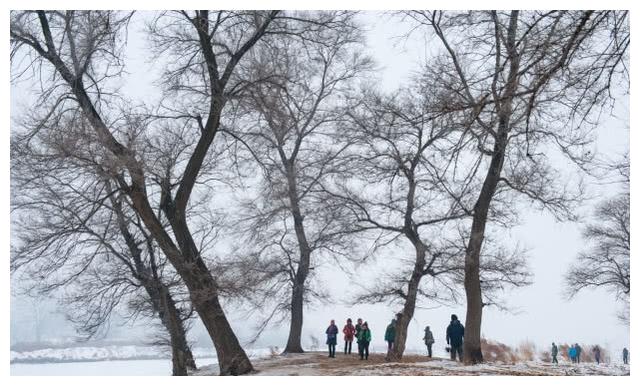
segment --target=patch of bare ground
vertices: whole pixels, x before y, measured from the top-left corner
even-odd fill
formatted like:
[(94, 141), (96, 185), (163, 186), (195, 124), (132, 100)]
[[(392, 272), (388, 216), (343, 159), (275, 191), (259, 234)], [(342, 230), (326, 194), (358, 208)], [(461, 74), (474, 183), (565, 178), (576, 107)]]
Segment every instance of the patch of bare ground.
[[(283, 376), (339, 376), (343, 375), (358, 376), (452, 376), (460, 375), (471, 376), (485, 375), (506, 376), (544, 376), (629, 375), (629, 370), (627, 366), (617, 365), (604, 365), (586, 364), (576, 365), (565, 363), (554, 365), (542, 362), (526, 361), (512, 363), (506, 362), (490, 362), (475, 366), (466, 366), (458, 362), (454, 362), (444, 358), (435, 358), (431, 359), (423, 355), (405, 355), (401, 361), (393, 362), (386, 361), (384, 353), (371, 353), (368, 360), (360, 360), (358, 354), (345, 355), (337, 352), (336, 358), (329, 358), (326, 352), (309, 352), (302, 354), (273, 355), (267, 358), (253, 360), (255, 371), (251, 375), (262, 376), (278, 375)], [(193, 375), (217, 375), (217, 366), (212, 365), (200, 369)]]
[(385, 360), (385, 354), (377, 353), (371, 353), (367, 360), (361, 360), (357, 353), (348, 354), (336, 353), (336, 358), (330, 358), (326, 353), (320, 352), (308, 352), (304, 354), (285, 354), (262, 361), (255, 361), (256, 375), (265, 375), (276, 369), (281, 369), (286, 375), (298, 375), (307, 374), (310, 372), (320, 375), (350, 375), (355, 371), (362, 375), (366, 375), (381, 365), (392, 366), (405, 366), (408, 368), (413, 368), (407, 364), (421, 362), (423, 363), (431, 360), (427, 357), (416, 355), (405, 355), (400, 362), (389, 362)]

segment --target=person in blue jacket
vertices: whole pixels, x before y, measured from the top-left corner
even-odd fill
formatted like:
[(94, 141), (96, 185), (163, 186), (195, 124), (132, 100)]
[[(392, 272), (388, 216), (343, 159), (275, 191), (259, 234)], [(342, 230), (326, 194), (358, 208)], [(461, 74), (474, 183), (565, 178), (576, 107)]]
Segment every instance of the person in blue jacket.
[(568, 353), (570, 360), (573, 362), (571, 363), (576, 363), (577, 361), (577, 350), (574, 344), (568, 349)]

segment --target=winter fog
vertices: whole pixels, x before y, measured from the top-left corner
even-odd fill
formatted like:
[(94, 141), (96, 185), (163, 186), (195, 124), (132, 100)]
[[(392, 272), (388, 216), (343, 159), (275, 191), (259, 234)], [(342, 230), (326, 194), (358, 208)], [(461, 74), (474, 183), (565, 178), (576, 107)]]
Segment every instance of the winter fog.
[[(86, 290), (114, 279), (100, 277), (101, 269), (120, 274), (118, 251), (132, 245), (117, 232), (128, 228), (146, 263), (150, 248), (153, 274), (160, 277), (159, 295), (169, 293), (186, 330), (186, 339), (199, 368), (209, 366), (222, 374), (243, 374), (250, 365), (217, 358), (237, 346), (226, 334), (217, 348), (212, 341), (221, 321), (204, 294), (209, 286), (193, 272), (212, 272), (218, 301), (240, 346), (252, 360), (284, 351), (298, 353), (292, 334), (291, 289), (300, 277), (300, 254), (310, 253), (310, 271), (306, 276), (300, 345), (304, 351), (326, 351), (327, 327), (333, 318), (338, 326), (337, 355), (342, 355), (342, 329), (347, 318), (366, 320), (371, 331), (371, 352), (386, 353), (385, 330), (399, 312), (407, 315), (411, 272), (419, 256), (450, 256), (425, 268), (411, 320), (399, 322), (394, 346), (396, 357), (425, 354), (424, 331), (428, 325), (434, 333), (434, 357), (448, 358), (446, 329), (455, 313), (470, 333), (465, 282), (474, 209), (491, 157), (492, 138), (478, 133), (493, 124), (497, 132), (503, 110), (486, 103), (479, 94), (491, 99), (491, 76), (482, 73), (497, 61), (504, 65), (493, 82), (505, 96), (509, 90), (510, 32), (524, 52), (513, 109), (512, 149), (507, 149), (503, 184), (498, 184), (483, 236), (478, 288), (483, 288), (480, 338), (514, 347), (533, 344), (539, 353), (551, 350), (551, 343), (603, 347), (614, 364), (622, 363), (622, 349), (630, 346), (629, 295), (607, 286), (589, 286), (572, 291), (571, 274), (594, 239), (583, 237), (588, 224), (604, 222), (597, 211), (603, 200), (628, 192), (628, 184), (611, 165), (628, 162), (630, 149), (628, 70), (618, 67), (600, 95), (589, 94), (603, 84), (574, 79), (595, 52), (610, 50), (605, 25), (629, 26), (618, 14), (545, 14), (532, 11), (465, 14), (361, 11), (357, 14), (280, 13), (210, 14), (136, 12), (131, 15), (23, 14), (11, 14), (12, 44), (23, 44), (11, 53), (12, 260), (10, 330), (12, 375), (74, 373), (71, 359), (83, 347), (93, 347), (108, 359), (156, 360), (155, 354), (120, 352), (116, 346), (158, 346), (163, 354), (150, 372), (170, 375), (173, 344), (173, 373), (178, 375), (174, 334), (170, 339), (157, 315), (167, 300), (147, 301), (143, 283), (134, 288), (90, 293)], [(429, 133), (437, 146), (414, 159), (426, 170), (415, 180), (435, 188), (416, 188), (416, 217), (396, 234), (379, 223), (403, 225), (405, 176), (414, 148), (404, 143), (411, 134), (384, 131), (406, 118), (408, 124), (456, 127), (454, 134)], [(83, 83), (104, 125), (123, 146), (110, 148), (103, 132), (89, 130), (99, 119), (89, 115), (72, 84), (23, 39), (46, 39), (39, 29), (43, 17), (48, 18), (61, 59), (74, 72), (89, 62)], [(42, 211), (35, 204), (35, 178), (14, 175), (16, 168), (69, 182), (69, 197), (89, 197), (121, 212), (94, 220), (90, 206), (64, 197)], [(29, 250), (20, 250), (40, 233), (37, 226), (61, 226), (61, 219), (74, 217), (74, 210), (51, 211), (58, 205), (77, 208), (77, 227), (95, 225), (104, 247), (84, 236), (59, 243), (47, 238)], [(196, 28), (214, 28), (210, 34), (221, 80), (231, 61), (239, 61), (218, 97), (207, 51), (200, 53)], [(533, 20), (584, 40), (583, 47), (563, 37), (546, 43), (559, 49), (536, 62), (536, 43), (548, 35), (530, 24)], [(193, 158), (215, 115), (219, 113), (217, 133), (190, 188), (183, 189)], [(143, 161), (149, 213), (136, 192), (129, 152)], [(62, 268), (63, 262), (38, 263), (48, 244), (70, 258), (82, 256), (77, 265)], [(53, 350), (76, 349), (51, 361), (29, 354), (48, 347)], [(474, 98), (482, 106), (465, 129), (465, 103)], [(562, 70), (549, 70), (562, 54), (563, 45), (576, 44)], [(552, 74), (535, 99), (527, 94), (545, 70)], [(65, 24), (77, 34), (78, 61), (64, 36)], [(89, 259), (106, 259), (83, 268), (76, 281), (59, 282)], [(464, 40), (459, 23), (471, 23), (465, 33), (478, 35), (477, 52)], [(24, 363), (41, 363), (61, 361), (69, 368), (32, 369)], [(300, 147), (300, 162), (295, 167), (295, 135), (314, 141)], [(320, 129), (307, 138), (299, 133), (307, 118)], [(262, 28), (265, 32), (243, 56), (236, 53)], [(58, 176), (62, 155), (75, 152), (68, 170)], [(81, 55), (86, 43), (105, 48), (90, 58)], [(111, 314), (89, 316), (83, 308), (97, 305)], [(95, 41), (85, 42), (85, 23), (94, 23)], [(264, 128), (273, 124), (296, 126), (284, 134)], [(43, 161), (34, 167), (20, 157), (37, 153)], [(306, 201), (291, 198), (295, 177)], [(549, 141), (546, 130), (566, 131), (566, 137)], [(504, 56), (493, 59), (494, 23), (499, 47)], [(471, 364), (484, 361), (469, 340)], [(566, 138), (586, 143), (562, 152)], [(104, 187), (95, 188), (87, 177), (95, 171)], [(386, 142), (398, 147), (396, 155), (384, 155)], [(277, 205), (289, 196), (292, 215)], [(396, 173), (376, 166), (398, 161)], [(109, 373), (97, 365), (84, 369), (90, 374)], [(142, 283), (145, 270), (136, 265), (134, 279)], [(107, 307), (108, 296), (122, 296), (120, 303)], [(541, 36), (521, 37), (528, 26)], [(229, 98), (221, 114), (213, 105)], [(581, 104), (593, 97), (593, 112)], [(555, 202), (579, 193), (574, 202)], [(628, 67), (628, 53), (623, 52), (621, 62)], [(450, 148), (461, 154), (450, 161)], [(123, 361), (122, 374), (132, 374)], [(451, 64), (455, 55), (462, 70)]]

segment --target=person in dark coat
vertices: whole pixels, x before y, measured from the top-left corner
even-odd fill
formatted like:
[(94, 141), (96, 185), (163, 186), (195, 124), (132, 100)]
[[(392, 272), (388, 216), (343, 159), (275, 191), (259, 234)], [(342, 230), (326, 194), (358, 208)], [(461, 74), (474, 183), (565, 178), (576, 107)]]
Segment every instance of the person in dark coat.
[(396, 321), (394, 318), (386, 328), (384, 340), (388, 343), (388, 350), (391, 351), (393, 347), (394, 339), (395, 341), (396, 329)]
[(451, 321), (446, 331), (446, 339), (447, 345), (451, 346), (450, 353), (451, 351), (451, 360), (455, 361), (457, 355), (460, 361), (464, 360), (463, 359), (463, 351), (462, 351), (464, 332), (464, 327), (458, 319), (457, 315), (453, 314), (451, 316)]
[(360, 359), (368, 360), (369, 350), (369, 346), (371, 339), (371, 332), (368, 327), (368, 323), (364, 322), (360, 330), (357, 334), (356, 338), (358, 343)]
[(623, 349), (623, 362), (625, 365), (628, 364), (629, 351), (626, 347), (624, 348)]
[(358, 354), (360, 354), (362, 349), (360, 346), (360, 344), (357, 339), (358, 335), (360, 332), (362, 328), (363, 320), (360, 318), (358, 318), (355, 327), (355, 334), (356, 342), (358, 346)]
[(594, 354), (594, 359), (596, 360), (597, 364), (600, 364), (601, 355), (601, 351), (598, 345), (596, 345), (592, 350)]
[(356, 326), (355, 324), (356, 336), (362, 328), (363, 321), (362, 318), (358, 318), (357, 321)]
[(343, 331), (345, 343), (344, 350), (345, 355), (348, 354), (346, 353), (351, 354), (352, 344), (354, 337), (356, 333), (356, 329), (352, 323), (352, 321), (349, 317), (347, 320), (347, 324), (344, 326)]
[(558, 354), (558, 348), (554, 342), (552, 342), (551, 354), (552, 358), (552, 363), (558, 364), (557, 356)]
[(575, 345), (576, 353), (576, 362), (579, 363), (580, 363), (580, 358), (582, 350), (581, 346), (580, 345), (576, 343)]
[(430, 329), (430, 326), (426, 326), (425, 331), (425, 335), (423, 339), (424, 340), (427, 347), (428, 355), (429, 358), (432, 358), (432, 346), (435, 341), (434, 340), (432, 332)]
[(329, 347), (329, 357), (335, 358), (335, 349), (337, 342), (338, 328), (335, 324), (335, 320), (331, 320), (330, 325), (326, 330), (327, 337), (327, 341), (326, 342)]

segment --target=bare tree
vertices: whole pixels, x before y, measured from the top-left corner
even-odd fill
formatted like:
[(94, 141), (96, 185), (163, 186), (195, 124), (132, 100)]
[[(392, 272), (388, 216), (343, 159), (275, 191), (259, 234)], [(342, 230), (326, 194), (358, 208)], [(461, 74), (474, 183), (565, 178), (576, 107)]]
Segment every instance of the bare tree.
[(620, 77), (626, 78), (629, 40), (628, 13), (609, 11), (537, 11), (523, 12), (473, 11), (456, 13), (413, 11), (404, 14), (419, 24), (428, 26), (442, 46), (444, 54), (440, 59), (449, 65), (449, 70), (443, 72), (439, 82), (451, 90), (451, 99), (446, 111), (462, 114), (460, 118), (469, 128), (467, 133), (478, 140), (477, 151), (486, 157), (483, 167), (486, 172), (481, 180), (482, 186), (472, 207), (473, 221), (465, 259), (465, 285), (467, 304), (464, 356), (465, 362), (471, 364), (482, 362), (480, 339), (483, 302), (480, 278), (480, 257), (489, 213), (500, 195), (516, 192), (549, 210), (559, 219), (574, 219), (571, 209), (581, 196), (581, 184), (565, 177), (548, 162), (552, 153), (562, 155), (580, 168), (586, 168), (593, 158), (591, 129), (597, 122), (593, 118), (611, 97), (611, 90), (619, 84)]
[[(380, 251), (399, 256), (395, 259), (403, 263), (398, 272), (392, 273), (357, 298), (358, 302), (366, 301), (400, 303), (402, 308), (398, 314), (394, 347), (389, 359), (401, 359), (405, 348), (408, 327), (420, 298), (439, 303), (458, 300), (463, 268), (461, 260), (465, 236), (464, 220), (470, 218), (469, 201), (476, 189), (474, 178), (479, 166), (479, 159), (460, 160), (460, 152), (473, 141), (465, 141), (464, 129), (438, 110), (445, 94), (430, 87), (431, 82), (424, 80), (412, 89), (405, 89), (390, 97), (371, 92), (364, 98), (359, 107), (348, 113), (353, 123), (351, 139), (355, 144), (347, 155), (351, 171), (337, 186), (330, 188), (349, 210), (356, 225), (354, 232), (376, 232), (374, 249), (390, 245), (411, 246), (414, 256), (403, 258), (397, 247), (392, 251)], [(525, 284), (527, 276), (521, 255), (512, 260), (518, 264), (494, 264), (507, 259), (507, 255), (499, 253), (493, 265), (494, 273), (513, 278), (515, 285)]]
[[(51, 121), (60, 115), (83, 116), (94, 130), (93, 145), (101, 149), (120, 190), (127, 194), (134, 209), (148, 231), (189, 289), (191, 301), (208, 331), (215, 346), (222, 375), (243, 374), (252, 370), (251, 363), (230, 326), (220, 302), (220, 290), (217, 278), (208, 267), (194, 239), (187, 220), (187, 209), (204, 162), (217, 135), (226, 102), (248, 86), (234, 77), (236, 68), (244, 56), (267, 34), (296, 34), (303, 38), (308, 31), (330, 27), (341, 16), (340, 12), (323, 14), (316, 18), (314, 13), (281, 13), (277, 11), (207, 11), (163, 13), (149, 26), (155, 49), (170, 63), (163, 78), (168, 95), (166, 109), (188, 120), (188, 129), (197, 133), (197, 140), (189, 149), (176, 181), (161, 181), (161, 213), (154, 212), (152, 186), (139, 155), (144, 147), (140, 134), (127, 130), (119, 133), (114, 127), (118, 114), (113, 105), (118, 99), (108, 81), (119, 78), (122, 68), (122, 49), (130, 15), (116, 12), (88, 11), (27, 11), (11, 13), (12, 59), (21, 48), (27, 49), (32, 59), (17, 74), (22, 75), (24, 70), (35, 69), (43, 86), (41, 98), (50, 108), (42, 120)], [(286, 20), (310, 20), (301, 30), (287, 30)], [(171, 233), (164, 227), (162, 216), (169, 220)], [(199, 104), (195, 112), (190, 108), (195, 101)]]
[(620, 315), (620, 320), (628, 322), (628, 315), (630, 291), (630, 222), (629, 159), (627, 155), (622, 163), (613, 166), (614, 170), (622, 177), (623, 192), (600, 203), (596, 209), (593, 218), (593, 222), (585, 227), (583, 231), (583, 237), (589, 248), (579, 254), (576, 261), (565, 275), (568, 292), (570, 297), (587, 288), (606, 288), (615, 294), (617, 300), (621, 300), (626, 304)]
[(260, 199), (246, 199), (245, 208), (246, 214), (240, 223), (251, 247), (249, 253), (262, 259), (266, 266), (262, 268), (264, 284), (270, 288), (271, 303), (275, 302), (275, 312), (269, 312), (270, 317), (285, 313), (291, 315), (289, 337), (284, 351), (290, 353), (303, 353), (301, 342), (304, 304), (313, 296), (325, 298), (310, 287), (313, 271), (319, 259), (330, 256), (336, 258), (343, 255), (347, 249), (343, 208), (335, 204), (321, 188), (322, 183), (344, 169), (344, 162), (340, 156), (350, 144), (339, 140), (339, 127), (345, 122), (345, 113), (348, 109), (346, 95), (356, 82), (358, 77), (371, 68), (371, 59), (360, 54), (363, 40), (361, 31), (349, 14), (338, 26), (307, 34), (304, 40), (291, 37), (266, 38), (263, 45), (251, 53), (243, 68), (247, 83), (257, 84), (243, 93), (238, 110), (238, 118), (224, 132), (246, 145), (247, 154), (262, 172), (263, 179), (260, 183)]
[(83, 132), (69, 130), (64, 137), (43, 136), (44, 130), (34, 137), (15, 134), (12, 139), (12, 210), (18, 236), (17, 245), (12, 247), (11, 266), (13, 271), (24, 273), (23, 277), (33, 283), (32, 288), (38, 294), (59, 291), (63, 296), (60, 302), (66, 305), (68, 316), (88, 339), (107, 325), (113, 312), (122, 306), (133, 316), (141, 314), (158, 317), (169, 338), (172, 355), (174, 375), (187, 375), (187, 369), (195, 369), (195, 362), (187, 341), (185, 322), (192, 314), (190, 305), (185, 299), (175, 299), (175, 291), (181, 291), (182, 284), (173, 271), (166, 268), (166, 261), (123, 195), (113, 188), (110, 178), (95, 161), (97, 157), (84, 147), (75, 148), (82, 140), (71, 140), (72, 136)]

